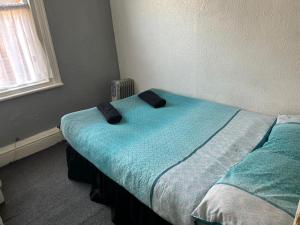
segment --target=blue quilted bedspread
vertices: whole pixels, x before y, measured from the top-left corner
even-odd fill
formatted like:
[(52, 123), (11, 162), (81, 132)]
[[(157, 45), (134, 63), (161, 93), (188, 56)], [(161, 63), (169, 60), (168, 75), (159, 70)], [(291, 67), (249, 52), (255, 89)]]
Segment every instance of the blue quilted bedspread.
[(122, 115), (123, 119), (121, 123), (116, 125), (109, 125), (99, 111), (95, 108), (69, 114), (64, 116), (61, 121), (61, 129), (66, 140), (82, 155), (86, 158), (105, 174), (130, 192), (145, 204), (151, 206), (152, 191), (158, 178), (169, 169), (187, 158), (208, 141), (232, 119), (237, 113), (239, 109), (232, 107), (197, 99), (185, 97), (158, 90), (153, 90), (168, 102), (165, 108), (154, 109), (136, 96), (121, 100), (112, 103), (119, 111)]
[(294, 123), (287, 123), (283, 124), (277, 124), (273, 129), (269, 137), (269, 140), (263, 146), (247, 156), (243, 161), (231, 168), (227, 175), (221, 179), (218, 183), (230, 185), (243, 190), (270, 203), (274, 206), (286, 212), (293, 217), (295, 215), (300, 197), (300, 124)]

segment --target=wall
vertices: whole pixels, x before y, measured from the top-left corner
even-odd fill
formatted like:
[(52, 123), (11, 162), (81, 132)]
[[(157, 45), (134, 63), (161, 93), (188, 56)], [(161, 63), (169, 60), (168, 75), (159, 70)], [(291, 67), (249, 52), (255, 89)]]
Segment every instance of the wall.
[(300, 25), (300, 0), (294, 0), (182, 0), (111, 0), (113, 19), (121, 77), (131, 77), (136, 80), (138, 91), (152, 87), (162, 88), (176, 92), (238, 106), (252, 110), (271, 114), (284, 113), (300, 113)]
[(23, 138), (28, 137), (36, 133), (55, 127), (59, 122), (61, 116), (70, 112), (94, 106), (100, 102), (109, 99), (110, 93), (110, 80), (119, 78), (119, 74), (117, 58), (115, 47), (109, 0), (91, 0), (87, 1), (75, 0), (44, 0), (50, 28), (52, 36), (62, 79), (65, 85), (63, 87), (22, 97), (3, 102), (0, 102), (0, 146), (4, 146), (15, 141), (16, 137)]

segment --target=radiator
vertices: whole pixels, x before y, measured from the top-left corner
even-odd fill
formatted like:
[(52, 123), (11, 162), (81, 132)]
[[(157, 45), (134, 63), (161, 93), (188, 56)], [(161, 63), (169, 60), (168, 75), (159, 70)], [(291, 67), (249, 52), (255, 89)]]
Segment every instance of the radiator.
[(125, 79), (117, 80), (114, 80), (112, 81), (111, 86), (111, 95), (112, 101), (114, 101), (120, 99), (121, 99), (134, 95), (134, 80), (129, 78)]

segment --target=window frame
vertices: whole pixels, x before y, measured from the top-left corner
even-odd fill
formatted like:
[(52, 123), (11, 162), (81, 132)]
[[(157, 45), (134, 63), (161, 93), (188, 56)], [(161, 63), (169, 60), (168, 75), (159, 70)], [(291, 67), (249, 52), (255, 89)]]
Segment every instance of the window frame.
[(40, 39), (48, 61), (52, 70), (52, 73), (49, 82), (30, 84), (23, 87), (16, 88), (5, 91), (0, 93), (0, 102), (3, 101), (30, 94), (55, 88), (60, 87), (64, 85), (61, 78), (57, 61), (52, 39), (51, 33), (50, 33), (48, 21), (43, 0), (29, 0), (31, 1), (26, 0), (27, 4), (30, 4), (30, 8), (33, 15), (34, 20), (37, 32)]

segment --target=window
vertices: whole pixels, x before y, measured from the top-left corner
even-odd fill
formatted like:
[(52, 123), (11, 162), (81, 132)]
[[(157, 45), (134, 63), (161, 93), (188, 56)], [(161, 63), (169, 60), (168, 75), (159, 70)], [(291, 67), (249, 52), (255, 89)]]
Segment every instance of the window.
[(5, 100), (14, 97), (30, 93), (55, 87), (62, 85), (50, 34), (44, 6), (42, 0), (13, 0), (0, 0), (0, 100)]

